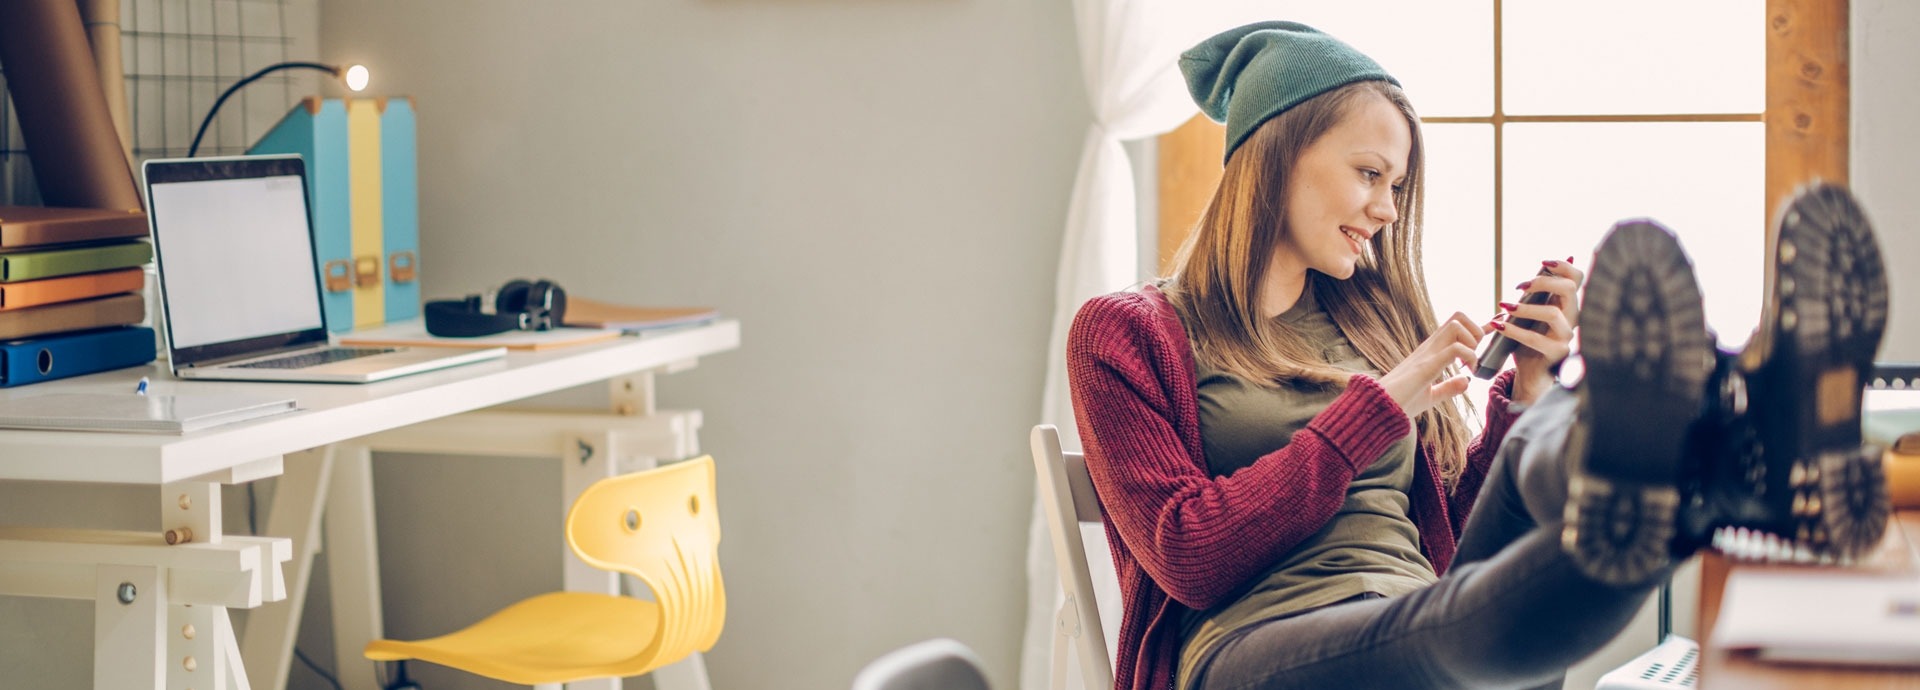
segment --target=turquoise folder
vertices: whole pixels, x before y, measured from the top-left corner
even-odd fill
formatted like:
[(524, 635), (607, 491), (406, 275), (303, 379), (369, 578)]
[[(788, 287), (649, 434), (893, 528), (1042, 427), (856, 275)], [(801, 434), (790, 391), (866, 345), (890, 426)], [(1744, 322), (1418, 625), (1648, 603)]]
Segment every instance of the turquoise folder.
[(354, 322), (352, 310), (352, 261), (350, 243), (347, 128), (345, 106), (341, 100), (309, 97), (293, 109), (248, 152), (252, 154), (294, 153), (302, 156), (307, 166), (309, 202), (314, 231), (315, 259), (322, 274), (323, 312), (329, 331), (350, 331)]
[[(419, 236), (415, 117), (409, 98), (387, 98), (361, 103), (309, 97), (294, 108), (248, 151), (254, 154), (299, 153), (307, 162), (315, 236), (316, 261), (322, 277), (323, 307), (328, 330), (341, 332), (419, 317), (421, 302), (417, 272)], [(378, 119), (360, 121), (361, 108), (371, 103), (377, 107)], [(358, 151), (378, 158), (373, 166), (353, 158)], [(355, 122), (373, 126), (357, 132)]]
[(417, 152), (413, 109), (408, 98), (387, 99), (380, 119), (382, 168), (383, 247), (386, 259), (384, 308), (386, 322), (401, 321), (420, 317), (422, 304), (416, 267), (419, 243), (417, 172)]

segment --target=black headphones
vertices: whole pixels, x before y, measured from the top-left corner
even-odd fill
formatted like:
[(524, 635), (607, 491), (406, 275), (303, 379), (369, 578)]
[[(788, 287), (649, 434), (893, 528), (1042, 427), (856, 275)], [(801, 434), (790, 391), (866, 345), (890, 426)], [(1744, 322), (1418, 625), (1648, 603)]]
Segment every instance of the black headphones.
[(534, 281), (515, 279), (500, 287), (489, 308), (481, 294), (471, 294), (460, 300), (442, 300), (425, 302), (423, 309), (426, 329), (431, 335), (443, 337), (476, 337), (512, 331), (544, 331), (562, 326), (567, 302), (565, 291), (558, 284), (546, 279)]

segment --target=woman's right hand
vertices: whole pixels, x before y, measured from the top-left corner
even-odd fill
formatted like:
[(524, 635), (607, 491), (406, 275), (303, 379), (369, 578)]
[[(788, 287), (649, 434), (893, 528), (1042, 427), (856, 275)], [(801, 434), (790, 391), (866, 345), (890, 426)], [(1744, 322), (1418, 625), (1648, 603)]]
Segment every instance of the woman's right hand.
[(1476, 348), (1485, 332), (1463, 313), (1457, 312), (1397, 366), (1378, 379), (1379, 383), (1408, 416), (1414, 417), (1442, 401), (1466, 392), (1470, 378), (1464, 373), (1439, 381), (1448, 365), (1455, 362), (1470, 370), (1476, 357)]

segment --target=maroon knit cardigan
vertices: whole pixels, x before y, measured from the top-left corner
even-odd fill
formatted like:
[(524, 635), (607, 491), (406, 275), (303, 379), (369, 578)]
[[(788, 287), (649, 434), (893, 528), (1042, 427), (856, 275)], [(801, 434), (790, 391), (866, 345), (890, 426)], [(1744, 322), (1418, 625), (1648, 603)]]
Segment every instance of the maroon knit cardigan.
[[(1088, 466), (1100, 503), (1124, 603), (1115, 676), (1116, 689), (1157, 690), (1171, 686), (1182, 642), (1178, 628), (1184, 611), (1211, 609), (1327, 524), (1343, 503), (1350, 480), (1414, 428), (1409, 418), (1372, 377), (1356, 374), (1330, 406), (1312, 419), (1284, 448), (1225, 478), (1210, 477), (1203, 455), (1192, 348), (1175, 310), (1159, 290), (1151, 287), (1097, 297), (1080, 308), (1069, 333), (1067, 359), (1072, 397)], [(1496, 447), (1516, 417), (1508, 405), (1513, 371), (1495, 379), (1483, 432), (1468, 448), (1468, 465), (1451, 494), (1445, 492), (1433, 461), (1422, 449), (1410, 493), (1411, 516), (1419, 530), (1421, 551), (1442, 575), (1454, 556), (1456, 540), (1490, 467)]]

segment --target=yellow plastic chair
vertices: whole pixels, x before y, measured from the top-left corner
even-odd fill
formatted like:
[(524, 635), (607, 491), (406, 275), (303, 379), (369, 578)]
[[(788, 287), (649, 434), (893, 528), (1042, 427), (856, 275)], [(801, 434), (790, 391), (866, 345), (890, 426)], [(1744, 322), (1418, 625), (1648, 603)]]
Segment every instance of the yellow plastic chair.
[(512, 683), (532, 685), (640, 675), (711, 649), (722, 631), (726, 606), (717, 554), (720, 535), (715, 499), (715, 471), (710, 456), (602, 480), (588, 487), (572, 505), (566, 521), (567, 542), (576, 554), (593, 567), (635, 576), (651, 591), (654, 601), (596, 593), (568, 592), (550, 593), (523, 600), (455, 633), (419, 641), (377, 640), (366, 646), (365, 657), (377, 661), (421, 660)]

